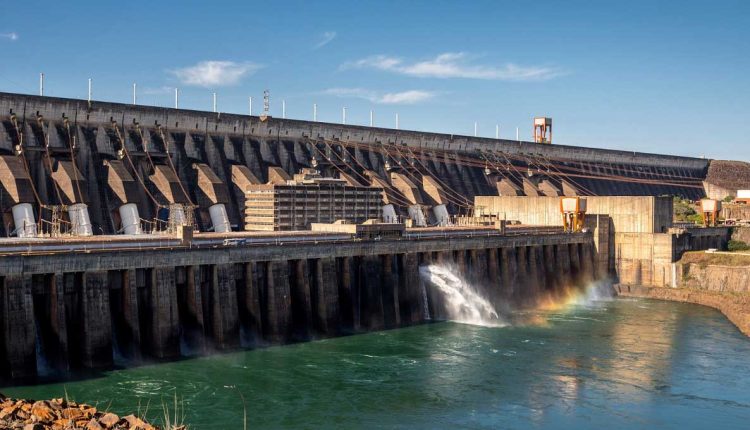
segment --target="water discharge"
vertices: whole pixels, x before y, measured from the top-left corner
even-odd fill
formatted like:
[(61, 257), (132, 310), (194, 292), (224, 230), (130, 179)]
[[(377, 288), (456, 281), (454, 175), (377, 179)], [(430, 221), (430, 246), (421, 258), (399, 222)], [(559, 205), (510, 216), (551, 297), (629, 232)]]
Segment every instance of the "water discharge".
[(448, 266), (436, 265), (425, 265), (420, 267), (420, 276), (432, 285), (442, 294), (447, 318), (451, 321), (475, 325), (491, 327), (502, 327), (508, 324), (501, 319), (491, 302), (480, 295), (474, 287), (457, 275), (453, 269)]

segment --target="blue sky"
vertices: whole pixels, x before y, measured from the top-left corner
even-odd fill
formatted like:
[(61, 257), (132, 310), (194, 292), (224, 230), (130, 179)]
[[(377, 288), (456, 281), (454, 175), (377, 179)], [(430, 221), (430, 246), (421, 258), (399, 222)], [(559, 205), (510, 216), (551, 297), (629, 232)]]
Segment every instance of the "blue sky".
[(319, 121), (341, 122), (341, 108), (347, 106), (347, 122), (366, 125), (374, 109), (376, 126), (393, 127), (398, 112), (401, 128), (471, 135), (478, 121), (480, 136), (495, 137), (495, 125), (499, 123), (501, 137), (514, 138), (517, 126), (523, 139), (530, 139), (532, 117), (544, 115), (554, 119), (554, 143), (750, 161), (750, 1), (474, 1), (375, 1), (265, 2), (235, 1), (24, 2), (23, 7), (4, 7), (0, 16), (0, 91), (37, 94), (39, 72), (46, 74), (45, 95), (86, 98), (88, 77), (93, 79), (94, 99), (130, 103), (133, 82), (137, 82), (139, 104), (173, 106), (173, 88), (180, 88), (180, 107), (211, 110), (211, 92), (217, 92), (219, 111), (247, 113), (249, 95), (254, 98), (254, 114), (260, 113), (263, 89), (271, 90), (271, 115), (281, 116), (281, 101), (285, 99), (288, 118), (311, 119), (313, 103), (317, 103)]

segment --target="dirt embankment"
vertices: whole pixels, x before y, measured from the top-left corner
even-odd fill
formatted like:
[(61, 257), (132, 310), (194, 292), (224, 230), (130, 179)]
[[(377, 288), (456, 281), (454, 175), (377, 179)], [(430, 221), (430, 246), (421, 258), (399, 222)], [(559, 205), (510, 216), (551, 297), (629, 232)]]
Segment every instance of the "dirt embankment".
[(746, 335), (750, 336), (750, 254), (690, 252), (684, 254), (682, 259), (677, 263), (678, 288), (619, 285), (615, 286), (617, 293), (623, 296), (640, 297), (698, 304), (712, 307), (719, 310)]

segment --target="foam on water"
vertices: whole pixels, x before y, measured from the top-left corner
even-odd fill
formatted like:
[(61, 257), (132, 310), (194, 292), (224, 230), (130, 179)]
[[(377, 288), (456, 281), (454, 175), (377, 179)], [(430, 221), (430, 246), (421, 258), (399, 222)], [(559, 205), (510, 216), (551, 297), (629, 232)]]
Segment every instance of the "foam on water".
[(452, 321), (469, 324), (490, 327), (502, 327), (508, 325), (500, 317), (491, 303), (477, 292), (475, 288), (447, 267), (433, 264), (420, 267), (420, 274), (424, 281), (433, 285), (443, 296), (447, 317)]

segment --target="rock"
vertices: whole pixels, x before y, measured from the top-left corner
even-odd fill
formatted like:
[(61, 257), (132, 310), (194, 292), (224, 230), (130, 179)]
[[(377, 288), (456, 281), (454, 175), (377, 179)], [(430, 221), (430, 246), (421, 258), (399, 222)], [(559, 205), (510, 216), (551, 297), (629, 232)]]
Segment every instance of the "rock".
[(64, 410), (63, 409), (62, 415), (63, 417), (71, 419), (75, 419), (82, 416), (83, 414), (79, 409), (75, 408), (68, 408)]
[(112, 413), (107, 413), (100, 417), (98, 422), (108, 429), (111, 428), (115, 425), (120, 421), (120, 418), (116, 415)]
[(93, 418), (86, 424), (85, 429), (88, 430), (104, 430), (104, 427), (95, 419)]
[(31, 413), (38, 421), (45, 422), (50, 422), (54, 420), (55, 416), (54, 412), (47, 401), (37, 401), (32, 405), (31, 409)]
[(130, 427), (131, 428), (145, 428), (147, 424), (142, 420), (140, 418), (136, 417), (133, 415), (129, 415), (122, 418), (122, 419), (126, 421)]
[(158, 429), (133, 415), (120, 418), (115, 413), (101, 412), (94, 406), (65, 401), (64, 399), (55, 399), (38, 401), (9, 399), (0, 397), (0, 429), (35, 430), (119, 430), (127, 429), (136, 430), (156, 430)]

